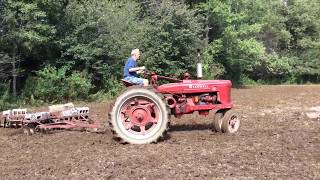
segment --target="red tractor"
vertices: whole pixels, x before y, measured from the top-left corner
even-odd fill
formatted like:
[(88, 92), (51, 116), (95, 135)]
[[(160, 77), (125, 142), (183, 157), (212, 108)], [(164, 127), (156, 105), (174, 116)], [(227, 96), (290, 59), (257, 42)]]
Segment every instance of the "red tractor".
[[(112, 105), (109, 115), (109, 124), (114, 134), (124, 142), (135, 144), (143, 144), (155, 142), (164, 135), (169, 128), (170, 122), (170, 116), (180, 117), (184, 114), (191, 114), (196, 111), (201, 115), (208, 115), (210, 110), (216, 111), (213, 119), (213, 130), (218, 132), (231, 133), (235, 133), (239, 128), (240, 124), (240, 120), (232, 109), (233, 105), (231, 101), (231, 81), (227, 80), (190, 80), (187, 72), (182, 80), (157, 75), (154, 73), (147, 73), (151, 78), (151, 86), (146, 87), (134, 86), (128, 82), (122, 80), (127, 87), (124, 93), (119, 96)], [(158, 79), (164, 79), (170, 81), (171, 83), (160, 85), (156, 84)]]

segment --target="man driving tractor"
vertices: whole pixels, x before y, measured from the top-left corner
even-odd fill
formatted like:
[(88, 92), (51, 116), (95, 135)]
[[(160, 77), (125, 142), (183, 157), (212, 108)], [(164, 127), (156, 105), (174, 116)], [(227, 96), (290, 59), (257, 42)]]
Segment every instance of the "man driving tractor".
[(145, 66), (139, 67), (137, 67), (137, 62), (136, 62), (139, 58), (140, 57), (140, 53), (139, 49), (133, 49), (131, 52), (131, 57), (129, 58), (128, 59), (124, 67), (124, 80), (125, 80), (133, 84), (138, 85), (148, 86), (148, 81), (147, 79), (139, 78), (138, 75), (139, 74), (144, 72), (145, 68)]

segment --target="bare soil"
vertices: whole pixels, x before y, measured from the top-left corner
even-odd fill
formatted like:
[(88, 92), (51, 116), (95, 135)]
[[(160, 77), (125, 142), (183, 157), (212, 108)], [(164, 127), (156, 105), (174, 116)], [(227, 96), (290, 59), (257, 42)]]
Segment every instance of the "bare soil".
[[(172, 127), (166, 139), (155, 144), (139, 145), (121, 144), (114, 140), (109, 130), (104, 134), (74, 131), (60, 131), (48, 134), (36, 134), (32, 136), (24, 136), (19, 129), (0, 129), (0, 179), (320, 179), (320, 120), (308, 118), (305, 114), (311, 107), (320, 106), (320, 86), (263, 86), (232, 90), (233, 100), (236, 106), (236, 110), (241, 118), (241, 124), (240, 131), (233, 135), (215, 133), (210, 130), (211, 126), (212, 113), (206, 117), (195, 114), (184, 116), (180, 119), (173, 118)], [(86, 104), (77, 104), (90, 106), (92, 118), (101, 123), (105, 123), (109, 106), (108, 103), (96, 103)]]

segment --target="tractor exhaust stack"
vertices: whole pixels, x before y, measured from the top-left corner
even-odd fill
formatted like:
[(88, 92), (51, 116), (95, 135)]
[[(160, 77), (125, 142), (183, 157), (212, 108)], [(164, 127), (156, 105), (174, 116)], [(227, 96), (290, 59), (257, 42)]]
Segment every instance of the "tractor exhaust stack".
[(202, 79), (203, 76), (202, 71), (202, 64), (201, 63), (197, 63), (197, 77), (198, 79)]
[(200, 55), (201, 57), (200, 50), (201, 49), (197, 49), (197, 77), (198, 79), (202, 79), (203, 78), (202, 67), (201, 59)]

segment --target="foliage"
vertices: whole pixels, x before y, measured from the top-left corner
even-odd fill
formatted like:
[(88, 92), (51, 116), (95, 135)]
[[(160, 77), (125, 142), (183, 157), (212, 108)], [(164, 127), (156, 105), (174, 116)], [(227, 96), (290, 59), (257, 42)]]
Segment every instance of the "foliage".
[[(68, 68), (65, 66), (59, 69), (52, 67), (48, 66), (42, 70), (37, 72), (37, 76), (33, 79), (29, 79), (31, 83), (26, 86), (26, 92), (29, 92), (28, 97), (34, 96), (34, 98), (41, 99), (46, 102), (56, 102), (70, 100), (81, 99), (85, 99), (89, 96), (89, 92), (92, 87), (91, 81), (88, 79), (88, 75), (85, 73), (74, 72), (70, 75), (67, 74)], [(34, 91), (30, 91), (32, 85)]]
[(195, 76), (196, 63), (202, 61), (205, 78), (210, 79), (220, 78), (233, 80), (234, 84), (277, 83), (320, 83), (320, 0), (292, 0), (288, 1), (278, 0), (271, 1), (255, 0), (198, 0), (194, 1), (152, 0), (81, 0), (6, 0), (0, 2), (0, 94), (2, 107), (12, 104), (18, 106), (17, 99), (24, 99), (31, 103), (36, 102), (64, 101), (74, 99), (95, 99), (103, 97), (110, 98), (117, 95), (122, 88), (120, 81), (123, 71), (123, 66), (132, 49), (137, 48), (142, 49), (142, 56), (138, 63), (162, 75), (171, 75), (178, 76), (187, 71)]
[[(302, 77), (301, 79), (302, 81), (309, 80), (319, 80), (320, 74), (320, 41), (319, 43), (320, 35), (320, 14), (318, 13), (320, 10), (320, 2), (316, 0), (311, 0), (307, 2), (300, 0), (295, 0), (290, 3), (288, 11), (289, 16), (287, 24), (290, 31), (294, 36), (292, 41), (290, 45), (292, 53), (294, 53), (299, 59), (296, 66), (294, 73)], [(306, 79), (306, 77), (310, 77)]]
[(150, 9), (146, 12), (145, 17), (147, 24), (142, 46), (145, 51), (143, 53), (143, 63), (150, 69), (162, 75), (179, 75), (189, 70), (190, 71), (194, 72), (197, 59), (197, 49), (201, 49), (200, 43), (201, 25), (199, 22), (199, 17), (196, 15), (194, 10), (190, 10), (185, 4), (165, 0), (157, 6), (150, 6)]
[(141, 34), (143, 24), (137, 18), (139, 10), (138, 4), (133, 2), (119, 1), (114, 2), (106, 1), (97, 1), (85, 1), (81, 2), (75, 1), (71, 1), (66, 8), (66, 22), (69, 27), (67, 30), (65, 38), (60, 40), (59, 43), (64, 50), (62, 56), (64, 57), (62, 62), (63, 64), (68, 63), (77, 68), (84, 69), (90, 73), (92, 73), (94, 77), (99, 79), (98, 86), (103, 87), (108, 85), (100, 84), (106, 82), (104, 79), (114, 76), (117, 77), (122, 77), (122, 70), (124, 62), (129, 56), (131, 49), (140, 46), (140, 42), (142, 39), (142, 32)]
[(19, 1), (8, 0), (3, 2), (3, 8), (0, 9), (1, 14), (0, 19), (1, 26), (0, 35), (0, 41), (2, 45), (0, 48), (11, 56), (21, 55), (27, 57), (34, 53), (38, 56), (37, 48), (41, 48), (42, 45), (49, 43), (56, 31), (55, 26), (47, 24), (47, 14), (39, 8), (37, 2)]
[[(315, 1), (293, 0), (287, 5), (280, 1), (274, 1), (267, 3), (263, 1), (244, 0), (234, 1), (210, 0), (199, 5), (200, 9), (202, 9), (208, 17), (207, 23), (211, 28), (211, 41), (208, 45), (204, 62), (207, 64), (222, 64), (225, 70), (224, 77), (232, 79), (239, 83), (242, 76), (249, 77), (256, 80), (285, 82), (287, 77), (292, 80), (302, 78), (299, 74), (308, 74), (314, 76), (317, 80), (320, 70), (318, 65), (319, 59), (318, 49), (319, 29), (319, 2)], [(294, 78), (291, 77), (298, 76)]]
[(19, 106), (23, 103), (21, 99), (12, 97), (10, 93), (10, 86), (11, 82), (9, 80), (8, 82), (4, 82), (0, 83), (0, 111), (1, 111), (14, 108), (21, 107)]

